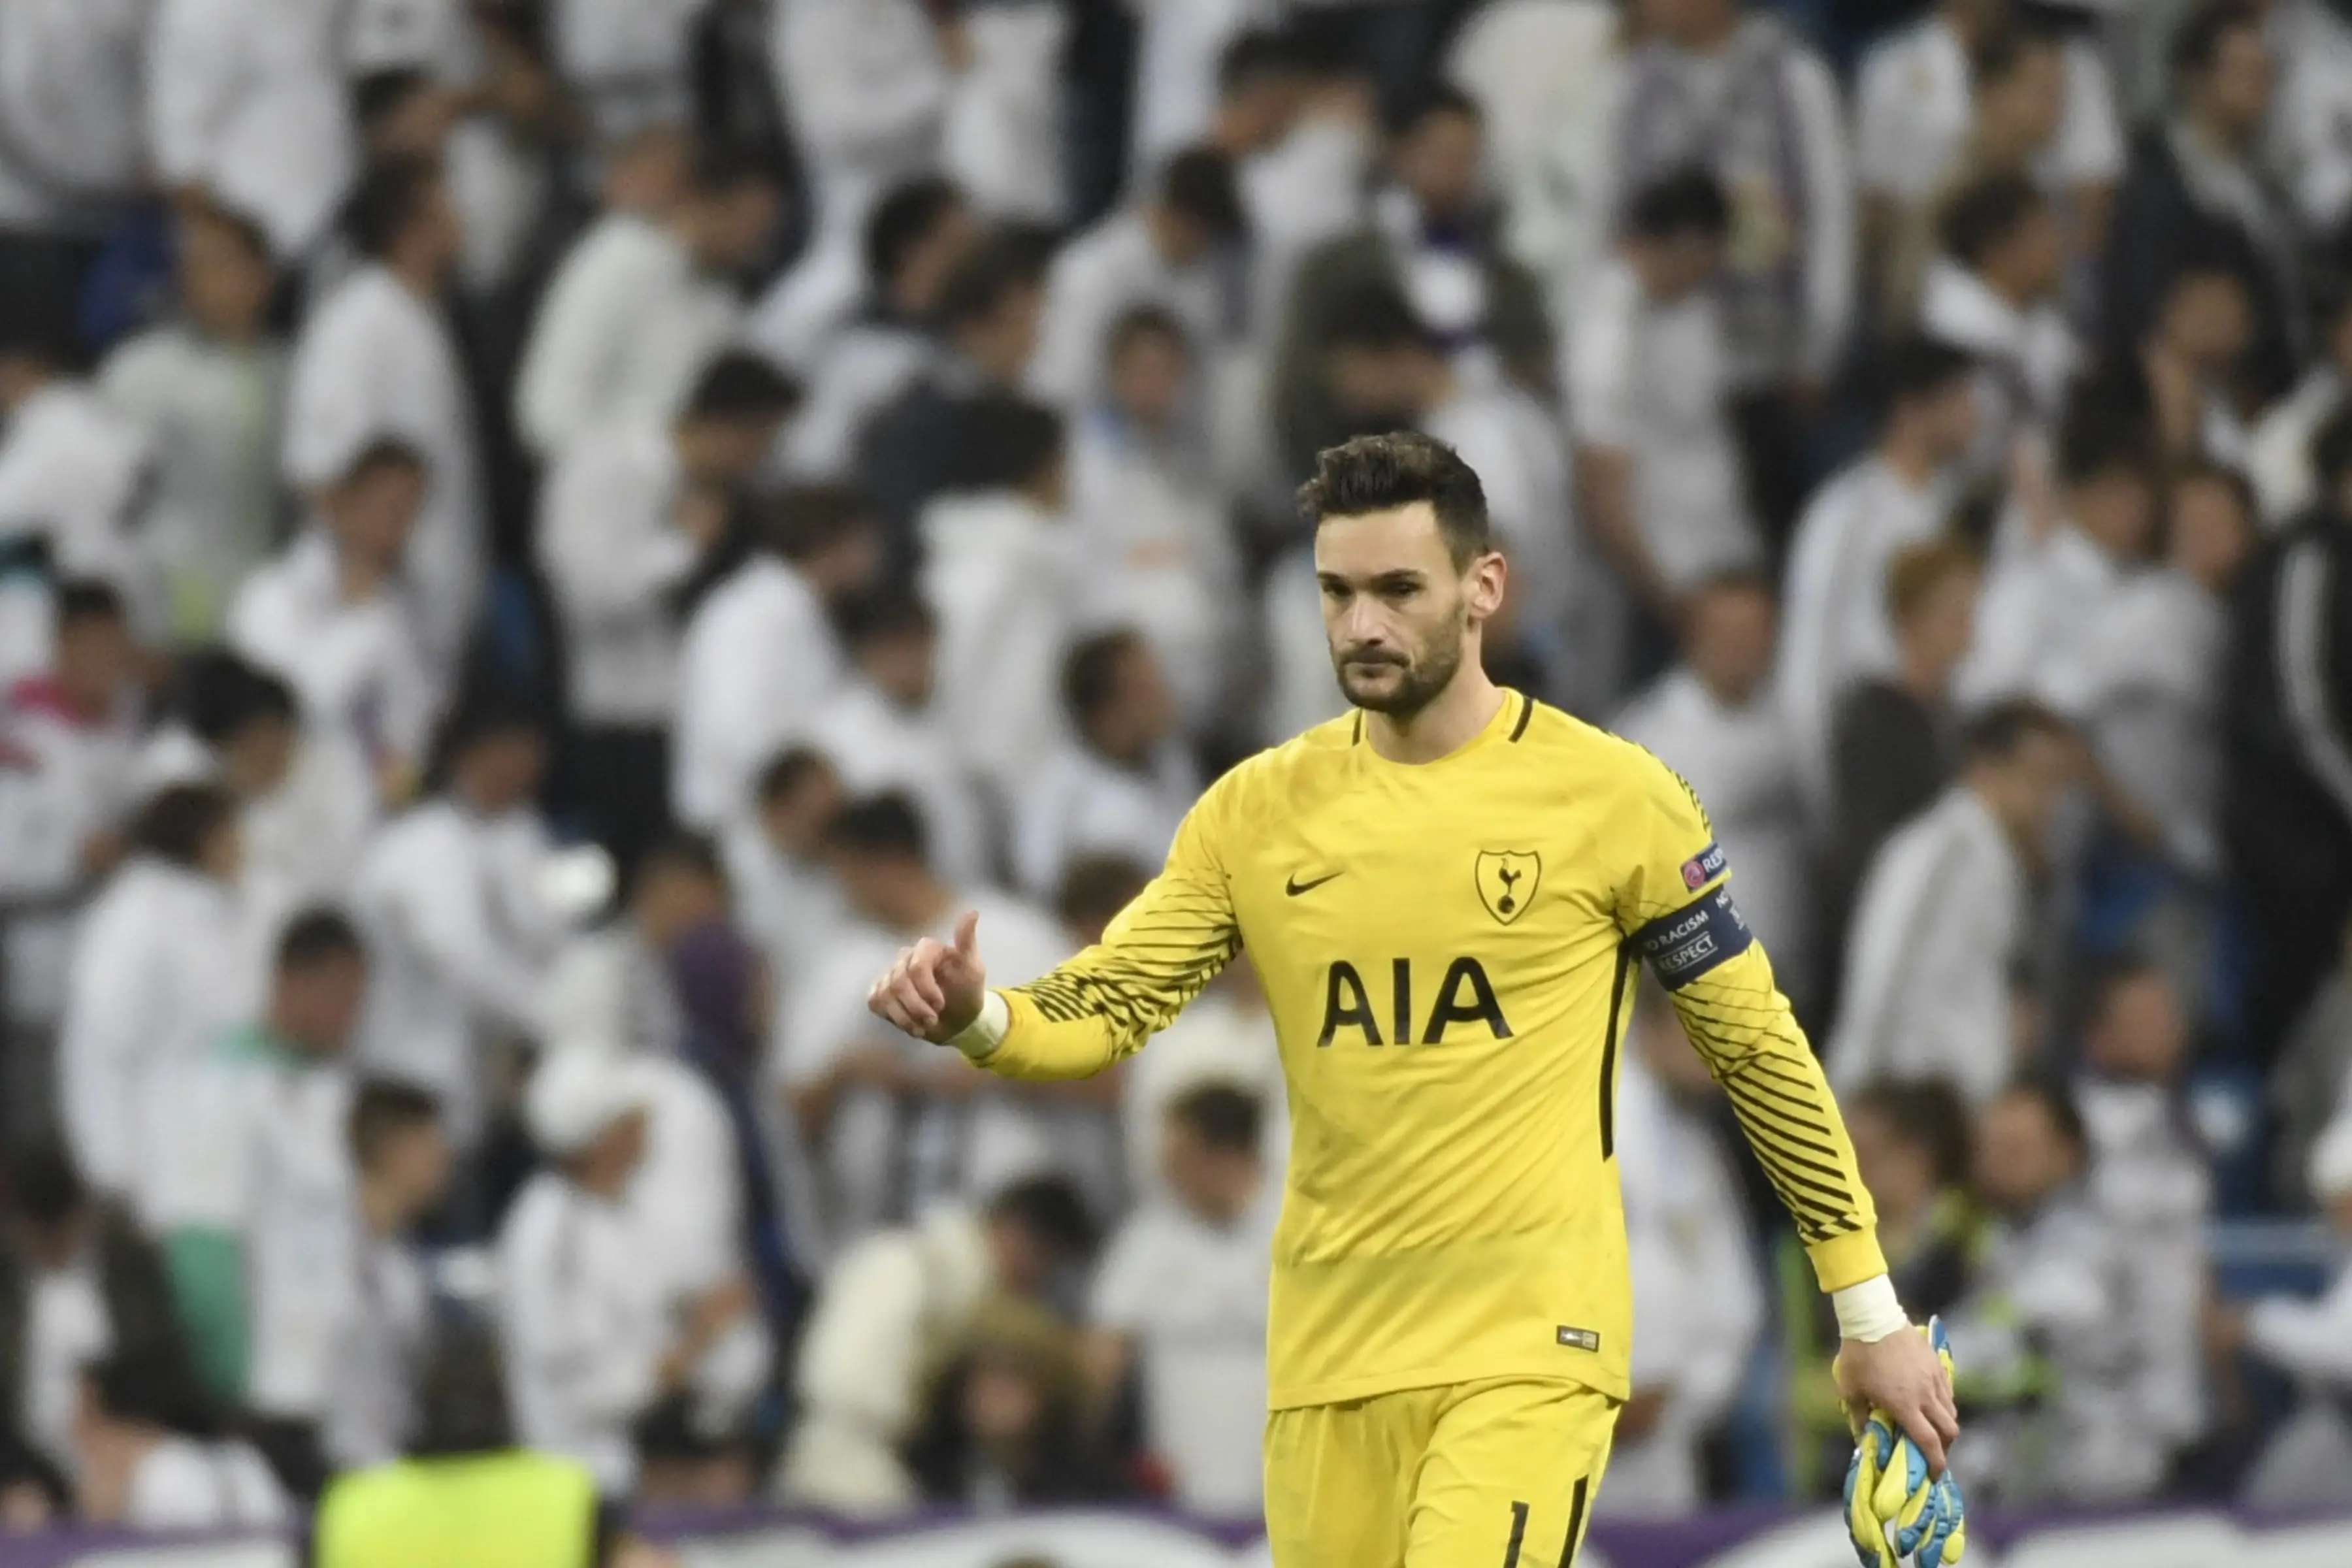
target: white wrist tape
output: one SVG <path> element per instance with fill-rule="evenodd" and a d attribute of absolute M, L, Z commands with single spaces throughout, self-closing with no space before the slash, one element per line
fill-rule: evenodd
<path fill-rule="evenodd" d="M 1000 994 L 992 989 L 985 992 L 981 1010 L 971 1022 L 945 1042 L 976 1063 L 982 1062 L 995 1052 L 1009 1029 L 1010 1022 L 1009 1007 Z"/>
<path fill-rule="evenodd" d="M 1877 1342 L 1910 1326 L 1889 1277 L 1883 1274 L 1832 1292 L 1832 1299 L 1842 1338 L 1866 1343 Z"/>

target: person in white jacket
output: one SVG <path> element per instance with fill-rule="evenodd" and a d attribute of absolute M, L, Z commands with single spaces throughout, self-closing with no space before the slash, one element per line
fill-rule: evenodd
<path fill-rule="evenodd" d="M 1638 1325 L 1633 1351 L 1633 1396 L 1620 1418 L 1609 1481 L 1597 1506 L 1608 1514 L 1680 1518 L 1703 1504 L 1699 1446 L 1732 1406 L 1765 1320 L 1764 1289 L 1738 1186 L 1710 1116 L 1717 1091 L 1662 992 L 1646 981 L 1641 986 L 1617 1101 L 1617 1154 L 1626 1202 L 1629 1257 Z"/>
<path fill-rule="evenodd" d="M 1976 1106 L 1990 1102 L 2019 1068 L 2011 1024 L 2011 973 L 2028 932 L 2031 871 L 2074 774 L 2074 740 L 2063 722 L 2031 702 L 1996 704 L 1974 720 L 1962 742 L 1960 780 L 1938 803 L 1888 839 L 1865 878 L 1849 939 L 1840 1014 L 1824 1056 L 1832 1083 L 1847 1091 L 1877 1079 L 1947 1078 Z"/>
<path fill-rule="evenodd" d="M 279 523 L 275 445 L 287 386 L 288 350 L 268 321 L 278 280 L 266 236 L 252 220 L 211 205 L 181 208 L 175 225 L 178 316 L 122 343 L 109 355 L 97 380 L 102 396 L 143 429 L 154 455 L 153 492 L 146 523 L 172 644 L 185 648 L 214 637 L 240 579 L 268 556 Z"/>
<path fill-rule="evenodd" d="M 706 365 L 737 336 L 744 312 L 736 279 L 769 242 L 779 216 L 781 197 L 764 168 L 751 160 L 708 147 L 696 154 L 681 200 L 659 219 L 625 209 L 612 211 L 578 240 L 551 283 L 534 321 L 514 388 L 516 426 L 528 449 L 543 463 L 558 462 L 578 440 L 608 421 L 631 416 L 667 421 L 679 414 Z"/>
<path fill-rule="evenodd" d="M 425 457 L 431 478 L 407 566 L 428 614 L 426 633 L 438 677 L 453 675 L 482 596 L 487 547 L 485 505 L 476 440 L 478 420 L 442 298 L 462 237 L 444 178 L 432 164 L 405 160 L 376 166 L 353 198 L 349 226 L 365 262 L 313 311 L 297 345 L 288 397 L 282 460 L 286 479 L 308 495 L 341 479 L 362 448 L 387 436 L 403 441 Z"/>
<path fill-rule="evenodd" d="M 374 781 L 376 803 L 392 807 L 407 800 L 422 773 L 431 732 L 443 706 L 443 690 L 425 637 L 424 607 L 404 568 L 429 479 L 424 457 L 412 447 L 387 438 L 370 443 L 320 498 L 318 518 L 277 559 L 252 574 L 238 592 L 227 616 L 227 640 L 236 651 L 289 683 L 300 697 L 306 728 L 322 743 L 344 749 L 350 768 Z"/>
<path fill-rule="evenodd" d="M 646 1268 L 644 1224 L 628 1201 L 647 1154 L 651 1116 L 642 1077 L 590 1045 L 558 1048 L 536 1071 L 526 1094 L 526 1118 L 532 1138 L 551 1163 L 528 1183 L 506 1217 L 497 1242 L 497 1311 L 504 1346 L 509 1396 L 522 1441 L 585 1464 L 607 1498 L 625 1498 L 641 1471 L 632 1426 L 666 1399 L 681 1395 L 702 1402 L 715 1415 L 732 1417 L 767 1370 L 764 1338 L 756 1326 L 753 1292 L 740 1279 L 686 1301 L 676 1300 L 661 1270 Z"/>
<path fill-rule="evenodd" d="M 545 766 L 546 742 L 534 714 L 486 700 L 452 717 L 441 744 L 445 779 L 440 791 L 394 821 L 378 836 L 354 877 L 350 896 L 375 963 L 358 1058 L 369 1070 L 434 1090 L 445 1105 L 453 1142 L 470 1150 L 482 1126 L 488 1050 L 502 1037 L 537 1037 L 541 1024 L 541 980 L 560 935 L 560 921 L 543 896 L 539 879 L 550 851 L 547 830 L 531 805 Z"/>
<path fill-rule="evenodd" d="M 1062 72 L 1073 21 L 1062 0 L 996 0 L 992 4 L 965 6 L 957 13 L 963 64 L 950 84 L 940 142 L 944 172 L 966 191 L 978 209 L 995 220 L 1057 226 L 1067 217 Z"/>
<path fill-rule="evenodd" d="M 234 799 L 218 787 L 192 784 L 165 789 L 144 806 L 131 834 L 131 855 L 90 907 L 75 945 L 58 1047 L 59 1118 L 76 1162 L 93 1188 L 137 1203 L 148 1193 L 153 1150 L 143 1122 L 159 1074 L 191 1060 L 220 1032 L 251 1015 L 259 996 L 262 966 L 236 889 L 242 849 Z"/>
<path fill-rule="evenodd" d="M 671 418 L 651 412 L 616 416 L 575 442 L 553 468 L 542 491 L 537 545 L 566 638 L 572 773 L 580 805 L 598 840 L 625 866 L 653 839 L 669 818 L 669 728 L 677 702 L 681 632 L 677 597 L 730 539 L 742 487 L 759 467 L 795 400 L 795 388 L 762 359 L 730 352 L 706 365 L 684 409 Z"/>
<path fill-rule="evenodd" d="M 806 730 L 844 679 L 845 665 L 832 618 L 833 608 L 869 587 L 881 568 L 881 550 L 869 508 L 857 493 L 837 488 L 790 490 L 765 502 L 752 526 L 751 555 L 704 599 L 688 624 L 681 647 L 671 767 L 672 804 L 680 821 L 701 831 L 717 831 L 747 807 L 760 769 Z"/>
<path fill-rule="evenodd" d="M 777 1490 L 784 1501 L 858 1517 L 903 1512 L 919 1500 L 898 1451 L 921 1415 L 925 1375 L 992 1293 L 1037 1298 L 1093 1251 L 1095 1229 L 1076 1193 L 1058 1179 L 1041 1178 L 1016 1184 L 983 1207 L 943 1206 L 912 1226 L 877 1232 L 846 1251 L 828 1272 L 799 1349 L 793 1381 L 800 1412 L 779 1469 Z"/>
<path fill-rule="evenodd" d="M 563 80 L 578 97 L 598 138 L 608 141 L 651 125 L 685 121 L 693 109 L 693 46 L 698 22 L 711 7 L 711 0 L 559 0 L 546 7 L 549 50 Z"/>
<path fill-rule="evenodd" d="M 918 0 L 781 0 L 772 7 L 772 47 L 775 74 L 798 146 L 810 164 L 818 245 L 836 254 L 855 287 L 855 238 L 875 198 L 898 182 L 936 169 L 951 79 L 949 26 Z"/>
<path fill-rule="evenodd" d="M 779 1007 L 784 1005 L 847 911 L 822 853 L 825 831 L 847 797 L 839 774 L 824 753 L 812 745 L 795 745 L 783 750 L 762 767 L 756 781 L 751 808 L 723 830 L 719 843 L 739 922 L 766 956 Z"/>

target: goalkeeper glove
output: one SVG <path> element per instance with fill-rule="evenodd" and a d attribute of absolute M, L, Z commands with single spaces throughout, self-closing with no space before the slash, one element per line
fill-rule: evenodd
<path fill-rule="evenodd" d="M 1950 1473 L 1931 1481 L 1926 1458 L 1911 1438 L 1900 1435 L 1885 1412 L 1873 1409 L 1859 1439 L 1844 1486 L 1846 1521 L 1862 1568 L 1895 1568 L 1907 1557 L 1922 1568 L 1946 1568 L 1961 1561 L 1966 1542 L 1963 1499 Z M 1953 1363 L 1941 1320 L 1932 1320 L 1927 1331 L 1948 1378 Z"/>

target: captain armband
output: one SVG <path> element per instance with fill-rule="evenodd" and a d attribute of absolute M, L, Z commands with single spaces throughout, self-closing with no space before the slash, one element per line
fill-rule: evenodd
<path fill-rule="evenodd" d="M 1692 904 L 1650 922 L 1635 932 L 1631 941 L 1668 991 L 1678 990 L 1747 950 L 1754 942 L 1753 932 L 1734 904 L 1728 886 L 1721 886 Z"/>

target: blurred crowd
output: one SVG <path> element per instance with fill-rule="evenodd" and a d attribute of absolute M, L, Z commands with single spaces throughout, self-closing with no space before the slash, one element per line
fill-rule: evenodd
<path fill-rule="evenodd" d="M 2316 1300 L 2215 1289 L 2213 1216 L 2321 1213 L 2352 1240 L 2352 3 L 2300 0 L 11 0 L 0 18 L 0 1529 L 275 1523 L 343 1471 L 425 1443 L 424 1369 L 453 1321 L 494 1329 L 503 1428 L 642 1506 L 775 1500 L 853 1512 L 1156 1497 L 1219 1519 L 1255 1514 L 1268 1251 L 1286 1146 L 1281 1064 L 1245 958 L 1139 1058 L 1090 1083 L 1015 1086 L 878 1026 L 864 996 L 895 949 L 977 908 L 996 983 L 1028 980 L 1096 940 L 1155 868 L 1207 778 L 1339 710 L 1293 490 L 1325 444 L 1407 426 L 1454 443 L 1482 477 L 1512 584 L 1486 654 L 1498 678 L 1651 747 L 1707 801 L 1747 911 L 1842 1092 L 1906 1305 L 1952 1328 L 1975 1496 L 2008 1504 L 2328 1495 L 2352 1460 L 2352 1271 Z M 1603 1509 L 1675 1514 L 1728 1495 L 1825 1495 L 1847 1443 L 1823 1371 L 1836 1335 L 1672 1009 L 1639 1004 L 1618 1125 L 1641 1333 Z"/>

